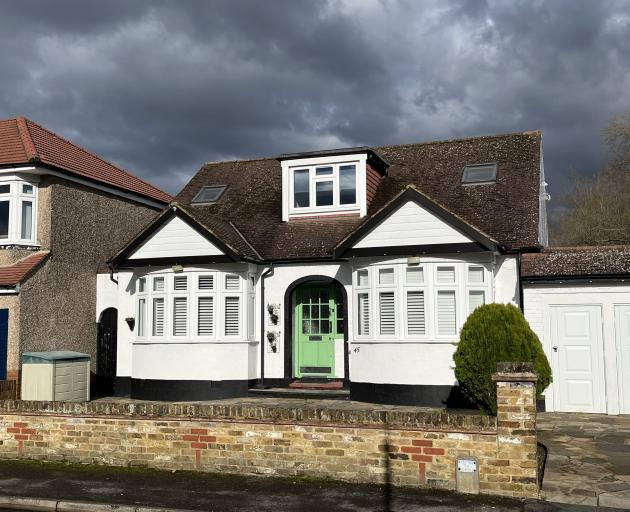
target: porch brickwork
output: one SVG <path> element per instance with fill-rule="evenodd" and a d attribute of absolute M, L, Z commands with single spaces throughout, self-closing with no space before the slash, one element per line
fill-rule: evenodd
<path fill-rule="evenodd" d="M 409 407 L 375 406 L 353 402 L 240 399 L 194 404 L 123 401 L 99 401 L 83 404 L 7 401 L 0 403 L 0 457 L 65 461 L 123 466 L 142 466 L 164 469 L 286 476 L 301 475 L 355 482 L 455 489 L 455 470 L 457 457 L 473 457 L 477 460 L 481 493 L 533 498 L 538 495 L 534 396 L 529 375 L 520 374 L 518 378 L 530 381 L 516 381 L 507 373 L 498 374 L 498 418 L 471 413 Z"/>

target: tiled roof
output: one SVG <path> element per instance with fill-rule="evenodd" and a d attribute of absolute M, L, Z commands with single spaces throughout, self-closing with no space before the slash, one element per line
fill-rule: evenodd
<path fill-rule="evenodd" d="M 487 234 L 507 249 L 524 249 L 538 246 L 539 197 L 541 132 L 524 132 L 512 134 L 375 148 L 375 152 L 390 164 L 387 176 L 383 178 L 369 207 L 368 218 L 373 215 L 408 186 L 413 185 L 424 194 L 472 226 Z M 231 222 L 264 259 L 276 260 L 330 257 L 335 246 L 368 219 L 354 216 L 340 216 L 282 221 L 281 164 L 275 157 L 251 160 L 210 163 L 202 167 L 176 198 L 201 223 L 209 226 L 215 220 Z M 464 187 L 461 183 L 463 170 L 467 164 L 494 162 L 498 164 L 497 183 Z M 215 205 L 190 205 L 192 200 L 203 185 L 227 185 L 225 192 Z"/>
<path fill-rule="evenodd" d="M 58 169 L 64 172 L 98 182 L 160 202 L 167 203 L 172 199 L 170 195 L 142 180 L 89 152 L 33 122 L 22 117 L 0 121 L 0 165 L 16 165 L 34 163 L 41 163 Z"/>
<path fill-rule="evenodd" d="M 620 246 L 591 246 L 546 248 L 542 253 L 523 254 L 521 265 L 521 276 L 526 279 L 547 278 L 566 278 L 617 276 L 626 274 L 630 277 L 630 245 Z"/>
<path fill-rule="evenodd" d="M 22 259 L 11 265 L 0 267 L 0 286 L 5 287 L 14 286 L 20 283 L 33 272 L 43 261 L 49 254 L 49 251 L 39 251 Z"/>

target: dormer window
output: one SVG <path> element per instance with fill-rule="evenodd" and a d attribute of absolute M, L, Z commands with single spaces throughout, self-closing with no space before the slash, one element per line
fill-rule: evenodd
<path fill-rule="evenodd" d="M 282 167 L 283 220 L 287 221 L 299 218 L 313 216 L 356 215 L 363 217 L 367 213 L 368 197 L 372 197 L 381 178 L 385 175 L 388 164 L 369 148 L 361 147 L 336 150 L 284 155 L 279 157 Z"/>
<path fill-rule="evenodd" d="M 303 208 L 338 207 L 343 209 L 357 207 L 357 163 L 345 163 L 331 165 L 292 169 L 293 193 L 293 211 Z"/>

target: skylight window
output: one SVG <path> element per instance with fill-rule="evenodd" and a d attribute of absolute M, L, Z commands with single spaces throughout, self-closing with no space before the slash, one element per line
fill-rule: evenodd
<path fill-rule="evenodd" d="M 199 204 L 213 204 L 217 202 L 220 197 L 221 197 L 227 186 L 225 185 L 219 185 L 215 186 L 206 186 L 202 187 L 192 201 L 192 203 Z"/>
<path fill-rule="evenodd" d="M 462 181 L 465 184 L 479 184 L 496 182 L 497 170 L 497 164 L 491 163 L 493 164 L 483 164 L 469 165 L 465 166 Z"/>

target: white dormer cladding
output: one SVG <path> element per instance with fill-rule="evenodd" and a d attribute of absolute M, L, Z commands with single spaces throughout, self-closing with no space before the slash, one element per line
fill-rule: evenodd
<path fill-rule="evenodd" d="M 177 216 L 174 216 L 162 226 L 135 251 L 127 258 L 131 260 L 140 259 L 197 256 L 215 256 L 224 254 L 218 247 L 204 237 L 186 222 Z"/>
<path fill-rule="evenodd" d="M 281 160 L 282 172 L 282 218 L 284 222 L 294 218 L 323 215 L 346 214 L 357 214 L 362 217 L 367 214 L 366 183 L 366 163 L 368 156 L 367 151 L 331 156 L 317 156 L 295 159 Z M 352 198 L 351 186 L 354 185 L 354 202 L 350 202 Z M 350 178 L 354 166 L 354 181 Z"/>
<path fill-rule="evenodd" d="M 356 243 L 353 248 L 389 247 L 396 246 L 417 246 L 441 244 L 448 244 L 471 243 L 472 239 L 465 235 L 443 220 L 414 201 L 408 201 L 402 205 Z"/>

